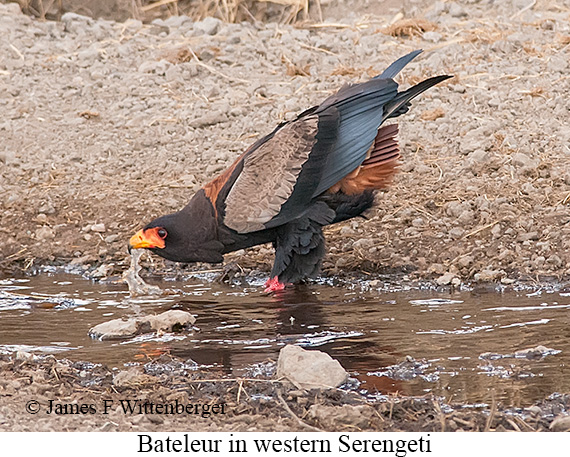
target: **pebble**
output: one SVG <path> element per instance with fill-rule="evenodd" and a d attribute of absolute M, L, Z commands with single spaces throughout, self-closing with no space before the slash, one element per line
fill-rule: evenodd
<path fill-rule="evenodd" d="M 368 249 L 374 246 L 374 240 L 367 238 L 363 238 L 355 241 L 353 245 L 355 248 L 362 249 Z"/>
<path fill-rule="evenodd" d="M 201 21 L 195 22 L 193 26 L 194 30 L 202 33 L 208 35 L 215 35 L 218 31 L 222 22 L 219 19 L 211 17 L 207 17 Z"/>
<path fill-rule="evenodd" d="M 114 242 L 118 240 L 119 239 L 119 235 L 115 234 L 113 234 L 106 237 L 105 237 L 104 241 L 109 244 Z"/>
<path fill-rule="evenodd" d="M 547 66 L 547 70 L 550 72 L 567 73 L 569 66 L 568 59 L 561 55 L 553 55 L 548 61 Z"/>
<path fill-rule="evenodd" d="M 534 405 L 526 409 L 529 413 L 535 416 L 537 416 L 541 414 L 542 412 L 542 410 L 539 406 L 535 405 Z"/>
<path fill-rule="evenodd" d="M 489 282 L 494 281 L 504 275 L 505 275 L 505 272 L 501 270 L 492 270 L 486 269 L 474 274 L 473 279 L 478 282 Z"/>
<path fill-rule="evenodd" d="M 449 285 L 455 277 L 455 274 L 449 272 L 444 274 L 436 279 L 436 283 L 439 285 Z"/>
<path fill-rule="evenodd" d="M 39 213 L 50 214 L 50 215 L 55 213 L 56 211 L 53 205 L 49 202 L 40 206 L 38 210 Z"/>
<path fill-rule="evenodd" d="M 467 268 L 471 266 L 474 262 L 475 260 L 473 256 L 469 255 L 465 255 L 460 257 L 457 259 L 457 266 L 460 268 Z"/>
<path fill-rule="evenodd" d="M 47 226 L 45 226 L 38 228 L 35 232 L 35 237 L 37 241 L 44 241 L 49 240 L 55 238 L 55 233 L 53 229 Z"/>
<path fill-rule="evenodd" d="M 449 231 L 449 235 L 454 239 L 459 239 L 464 236 L 465 232 L 465 230 L 459 227 L 454 227 Z"/>
<path fill-rule="evenodd" d="M 337 427 L 346 427 L 350 428 L 355 427 L 364 428 L 368 426 L 370 422 L 377 414 L 374 408 L 368 405 L 334 405 L 314 404 L 309 407 L 308 416 L 319 423 L 327 427 L 337 429 Z"/>
<path fill-rule="evenodd" d="M 91 225 L 90 230 L 94 232 L 103 233 L 106 231 L 106 227 L 104 223 L 99 223 Z"/>
<path fill-rule="evenodd" d="M 227 122 L 228 119 L 226 114 L 221 112 L 214 112 L 205 115 L 199 118 L 193 120 L 188 123 L 189 126 L 195 128 L 203 128 L 208 126 L 215 125 L 220 123 Z"/>
<path fill-rule="evenodd" d="M 530 168 L 535 169 L 539 163 L 539 159 L 533 159 L 527 155 L 519 152 L 512 155 L 511 160 L 512 164 L 516 167 L 521 168 Z"/>
<path fill-rule="evenodd" d="M 443 37 L 440 33 L 433 31 L 426 31 L 422 36 L 422 38 L 426 41 L 434 43 L 441 41 Z"/>
<path fill-rule="evenodd" d="M 554 432 L 565 432 L 570 431 L 570 416 L 564 415 L 558 415 L 552 422 L 549 427 L 550 430 Z"/>
<path fill-rule="evenodd" d="M 86 33 L 84 31 L 94 24 L 94 20 L 90 17 L 84 16 L 71 12 L 68 12 L 62 15 L 61 20 L 64 26 L 64 30 L 69 33 L 80 34 Z"/>
<path fill-rule="evenodd" d="M 146 61 L 141 64 L 138 69 L 139 73 L 153 73 L 164 77 L 166 73 L 171 64 L 165 60 L 161 60 L 159 61 Z"/>
<path fill-rule="evenodd" d="M 121 371 L 113 377 L 113 385 L 117 387 L 132 387 L 130 388 L 141 387 L 147 385 L 157 384 L 159 381 L 157 377 L 145 374 L 140 371 L 136 368 L 130 368 L 130 369 Z"/>
<path fill-rule="evenodd" d="M 448 6 L 448 13 L 453 17 L 459 18 L 464 17 L 466 17 L 468 14 L 462 6 L 457 3 L 453 2 L 450 2 Z"/>

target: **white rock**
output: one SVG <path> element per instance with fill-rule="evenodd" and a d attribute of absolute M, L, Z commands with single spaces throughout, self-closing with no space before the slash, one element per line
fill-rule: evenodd
<path fill-rule="evenodd" d="M 120 338 L 127 338 L 136 335 L 139 327 L 136 319 L 123 320 L 121 319 L 115 319 L 110 321 L 99 324 L 89 330 L 89 335 L 102 340 Z"/>
<path fill-rule="evenodd" d="M 116 319 L 96 325 L 89 330 L 89 336 L 103 340 L 112 339 L 128 338 L 140 334 L 153 331 L 159 331 L 172 332 L 182 328 L 188 327 L 195 322 L 195 317 L 187 312 L 179 310 L 170 310 L 160 314 L 128 319 Z"/>
<path fill-rule="evenodd" d="M 35 235 L 36 240 L 41 241 L 52 239 L 56 236 L 54 232 L 51 228 L 47 226 L 44 226 L 36 230 Z"/>
<path fill-rule="evenodd" d="M 101 223 L 97 223 L 99 224 L 93 224 L 91 227 L 91 231 L 100 233 L 104 233 L 106 230 L 105 224 Z"/>
<path fill-rule="evenodd" d="M 194 30 L 200 31 L 207 35 L 214 35 L 218 32 L 221 22 L 220 20 L 212 17 L 206 17 L 204 20 L 194 23 Z"/>
<path fill-rule="evenodd" d="M 196 320 L 190 313 L 180 310 L 169 310 L 158 315 L 152 316 L 148 316 L 142 320 L 148 322 L 153 330 L 171 331 L 178 326 L 185 327 L 194 324 Z"/>
<path fill-rule="evenodd" d="M 280 351 L 277 368 L 277 376 L 286 378 L 294 384 L 298 389 L 327 388 L 332 388 L 337 387 L 344 383 L 348 378 L 348 374 L 340 364 L 339 362 L 333 359 L 327 354 L 323 352 L 314 350 L 305 350 L 299 346 L 291 345 L 287 345 Z"/>
<path fill-rule="evenodd" d="M 439 285 L 446 285 L 450 284 L 455 277 L 456 276 L 452 273 L 448 272 L 436 279 L 436 283 Z"/>

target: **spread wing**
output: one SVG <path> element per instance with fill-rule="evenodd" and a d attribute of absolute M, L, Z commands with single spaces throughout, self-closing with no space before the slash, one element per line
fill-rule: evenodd
<path fill-rule="evenodd" d="M 258 141 L 247 151 L 225 172 L 205 187 L 205 192 L 224 224 L 239 233 L 249 233 L 279 226 L 307 214 L 319 196 L 330 189 L 361 166 L 370 156 L 371 151 L 376 151 L 374 158 L 389 157 L 380 153 L 385 148 L 393 148 L 395 132 L 389 132 L 385 140 L 379 141 L 378 151 L 375 145 L 381 124 L 389 117 L 395 117 L 402 113 L 411 99 L 436 83 L 421 84 L 407 91 L 398 93 L 398 86 L 392 77 L 420 52 L 415 52 L 398 60 L 378 77 L 364 83 L 346 86 L 318 106 L 301 113 L 297 119 L 279 126 L 269 135 Z M 346 188 L 374 182 L 369 171 L 362 174 L 358 180 L 345 181 L 342 187 Z M 371 162 L 362 170 L 370 168 L 377 162 Z M 389 159 L 397 159 L 397 150 L 395 156 Z"/>
<path fill-rule="evenodd" d="M 227 226 L 241 233 L 257 231 L 266 228 L 266 224 L 278 215 L 285 203 L 291 196 L 302 169 L 306 163 L 317 141 L 318 121 L 318 115 L 311 115 L 285 125 L 273 134 L 272 138 L 244 157 L 242 171 L 235 181 L 225 200 L 226 207 L 224 221 Z"/>

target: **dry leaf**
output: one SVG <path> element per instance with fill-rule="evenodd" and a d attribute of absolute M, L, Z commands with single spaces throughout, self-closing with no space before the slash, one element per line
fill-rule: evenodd
<path fill-rule="evenodd" d="M 423 34 L 424 32 L 436 30 L 437 26 L 433 23 L 424 19 L 417 18 L 415 19 L 401 19 L 384 30 L 384 33 L 398 37 L 408 36 L 409 37 Z"/>
<path fill-rule="evenodd" d="M 436 108 L 436 109 L 424 111 L 420 116 L 422 120 L 428 121 L 432 121 L 442 117 L 444 117 L 445 113 L 443 109 L 441 108 Z"/>

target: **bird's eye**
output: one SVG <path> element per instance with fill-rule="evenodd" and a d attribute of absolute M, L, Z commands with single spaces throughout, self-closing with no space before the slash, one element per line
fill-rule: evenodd
<path fill-rule="evenodd" d="M 157 230 L 158 237 L 159 236 L 161 239 L 165 239 L 167 236 L 167 231 L 165 229 L 161 228 Z"/>

